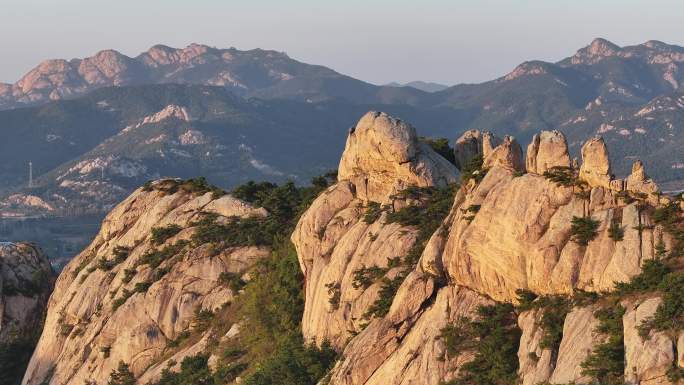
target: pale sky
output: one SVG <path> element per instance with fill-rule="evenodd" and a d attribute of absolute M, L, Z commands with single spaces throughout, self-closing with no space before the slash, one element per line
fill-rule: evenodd
<path fill-rule="evenodd" d="M 505 74 L 522 61 L 534 59 L 556 61 L 569 56 L 596 37 L 603 37 L 620 45 L 638 44 L 652 39 L 684 46 L 681 17 L 684 12 L 683 0 L 336 0 L 0 0 L 0 82 L 14 82 L 39 62 L 48 58 L 72 58 L 92 55 L 101 49 L 112 48 L 132 57 L 156 44 L 183 47 L 194 42 L 224 48 L 233 46 L 239 49 L 263 48 L 287 52 L 292 58 L 309 63 L 325 65 L 345 74 L 377 84 L 423 80 L 450 84 L 485 81 Z"/>

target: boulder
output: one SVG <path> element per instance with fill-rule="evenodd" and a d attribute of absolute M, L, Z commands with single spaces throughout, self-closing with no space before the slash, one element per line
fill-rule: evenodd
<path fill-rule="evenodd" d="M 570 167 L 571 165 L 566 138 L 560 131 L 555 130 L 553 131 L 543 131 L 539 134 L 534 135 L 532 141 L 528 146 L 526 160 L 526 168 L 527 172 L 542 174 L 552 167 Z"/>
<path fill-rule="evenodd" d="M 636 160 L 633 164 L 631 174 L 625 179 L 625 189 L 632 192 L 647 194 L 652 201 L 656 199 L 653 203 L 657 203 L 657 198 L 653 195 L 659 193 L 660 190 L 656 183 L 646 175 L 645 169 L 643 164 L 640 160 Z"/>
<path fill-rule="evenodd" d="M 363 116 L 355 127 L 350 130 L 338 170 L 338 181 L 351 181 L 355 188 L 356 196 L 364 201 L 389 202 L 391 195 L 410 186 L 426 187 L 431 186 L 442 186 L 457 182 L 457 170 L 452 164 L 432 150 L 430 146 L 418 140 L 415 129 L 407 123 L 380 112 L 369 112 Z"/>
<path fill-rule="evenodd" d="M 483 164 L 484 168 L 500 167 L 515 172 L 524 172 L 525 168 L 521 146 L 518 143 L 513 137 L 507 135 L 501 143 L 500 143 L 490 151 L 486 151 Z"/>
<path fill-rule="evenodd" d="M 611 170 L 608 151 L 604 141 L 601 137 L 595 137 L 588 140 L 583 146 L 581 150 L 582 160 L 582 164 L 580 168 L 580 178 L 587 182 L 590 187 L 599 187 L 610 188 L 611 174 Z"/>
<path fill-rule="evenodd" d="M 662 301 L 659 297 L 646 299 L 642 302 L 624 304 L 627 310 L 623 318 L 625 353 L 625 385 L 656 384 L 670 384 L 667 380 L 667 372 L 672 366 L 676 358 L 672 340 L 665 333 L 651 331 L 645 339 L 640 336 L 639 327 L 644 321 L 652 317 Z"/>
<path fill-rule="evenodd" d="M 455 142 L 454 147 L 455 163 L 457 168 L 460 170 L 469 163 L 468 162 L 477 156 L 482 154 L 482 137 L 480 131 L 472 129 L 474 130 L 469 130 L 462 134 Z"/>

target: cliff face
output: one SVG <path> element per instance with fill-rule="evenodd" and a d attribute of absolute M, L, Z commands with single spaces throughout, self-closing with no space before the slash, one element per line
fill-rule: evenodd
<path fill-rule="evenodd" d="M 220 223 L 236 217 L 263 217 L 266 213 L 227 195 L 218 197 L 210 191 L 194 191 L 172 180 L 164 180 L 138 190 L 114 209 L 106 218 L 96 239 L 66 267 L 57 281 L 51 298 L 44 330 L 24 378 L 23 384 L 60 384 L 107 383 L 111 373 L 122 360 L 128 364 L 132 373 L 146 382 L 158 378 L 163 368 L 179 364 L 185 356 L 204 351 L 211 331 L 200 333 L 194 343 L 176 347 L 189 330 L 195 330 L 198 315 L 203 310 L 214 311 L 234 299 L 234 291 L 222 281 L 227 273 L 238 277 L 269 252 L 265 247 L 239 247 L 217 248 L 208 243 L 195 242 L 192 237 L 198 222 L 208 217 Z"/>
<path fill-rule="evenodd" d="M 679 330 L 666 337 L 653 331 L 637 339 L 643 320 L 655 317 L 658 295 L 623 300 L 624 316 L 596 318 L 608 303 L 600 295 L 642 273 L 642 266 L 676 247 L 672 234 L 652 219 L 653 208 L 679 204 L 659 196 L 657 187 L 646 175 L 639 161 L 625 182 L 611 177 L 606 147 L 601 138 L 593 138 L 583 147 L 581 168 L 570 161 L 564 136 L 559 132 L 543 132 L 534 138 L 524 159 L 519 144 L 512 138 L 499 139 L 488 133 L 470 131 L 456 141 L 455 157 L 463 175 L 463 184 L 454 196 L 451 208 L 420 248 L 417 264 L 397 263 L 395 258 L 410 254 L 420 242 L 422 225 L 397 219 L 426 203 L 419 198 L 409 199 L 399 191 L 417 180 L 421 187 L 439 188 L 439 183 L 454 181 L 456 173 L 450 168 L 428 162 L 414 168 L 417 157 L 409 152 L 416 139 L 404 134 L 407 124 L 374 114 L 365 116 L 350 134 L 341 163 L 338 183 L 319 196 L 301 219 L 292 237 L 306 278 L 306 300 L 303 327 L 305 338 L 319 343 L 329 340 L 344 353 L 329 377 L 329 384 L 435 384 L 473 374 L 473 363 L 484 359 L 474 344 L 455 349 L 447 336 L 465 319 L 487 321 L 481 310 L 496 303 L 519 303 L 521 293 L 532 293 L 540 298 L 531 307 L 510 313 L 518 327 L 509 325 L 509 335 L 520 334 L 511 357 L 515 375 L 523 384 L 556 383 L 588 383 L 596 379 L 584 367 L 598 345 L 614 341 L 598 332 L 610 321 L 617 322 L 624 354 L 622 377 L 627 384 L 672 384 L 671 368 L 675 365 Z M 548 337 L 549 310 L 559 312 L 561 318 L 556 321 L 557 338 Z M 567 298 L 565 313 L 543 304 L 551 299 Z M 359 159 L 358 148 L 375 159 L 349 166 L 349 159 Z M 588 293 L 592 301 L 579 301 L 577 293 Z M 440 178 L 421 179 L 421 175 L 434 175 Z M 375 311 L 385 302 L 385 312 Z M 371 150 L 381 144 L 387 148 Z"/>
<path fill-rule="evenodd" d="M 55 279 L 55 275 L 45 254 L 36 246 L 26 243 L 1 243 L 0 248 L 0 370 L 2 383 L 9 384 L 18 383 L 38 337 L 44 320 L 48 299 Z"/>
<path fill-rule="evenodd" d="M 54 273 L 46 256 L 38 247 L 27 243 L 5 243 L 0 245 L 0 343 L 10 340 L 13 336 L 29 334 L 33 332 L 35 328 L 40 326 L 44 312 L 44 307 L 51 290 L 55 277 Z"/>

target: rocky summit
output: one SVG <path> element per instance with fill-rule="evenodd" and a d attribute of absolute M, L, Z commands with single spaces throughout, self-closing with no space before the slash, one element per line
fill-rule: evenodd
<path fill-rule="evenodd" d="M 349 132 L 337 173 L 315 178 L 311 187 L 250 182 L 228 194 L 199 180 L 161 180 L 145 184 L 110 212 L 95 240 L 62 271 L 50 299 L 44 328 L 23 380 L 23 385 L 100 383 L 183 384 L 200 377 L 205 383 L 370 385 L 551 384 L 681 384 L 684 371 L 684 318 L 683 291 L 684 221 L 682 197 L 664 195 L 637 160 L 629 176 L 620 180 L 612 174 L 608 147 L 601 137 L 591 138 L 582 145 L 581 159 L 571 161 L 565 136 L 557 130 L 535 134 L 525 156 L 516 138 L 471 129 L 456 140 L 451 164 L 440 147 L 417 136 L 411 124 L 381 112 L 367 112 Z"/>

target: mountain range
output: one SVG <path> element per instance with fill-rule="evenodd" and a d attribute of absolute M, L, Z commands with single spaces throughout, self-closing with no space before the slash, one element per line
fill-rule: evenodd
<path fill-rule="evenodd" d="M 581 143 L 595 135 L 601 135 L 609 146 L 613 174 L 628 175 L 636 157 L 650 165 L 651 175 L 666 190 L 684 189 L 684 154 L 683 150 L 684 94 L 679 90 L 684 78 L 684 48 L 655 41 L 623 47 L 598 38 L 573 55 L 558 62 L 528 61 L 502 77 L 480 84 L 461 84 L 430 93 L 409 87 L 377 86 L 346 76 L 325 67 L 301 63 L 277 51 L 220 49 L 194 44 L 181 50 L 158 45 L 134 58 L 109 50 L 84 59 L 52 60 L 40 64 L 15 84 L 0 85 L 0 131 L 5 139 L 0 145 L 0 178 L 5 198 L 0 204 L 3 214 L 70 210 L 105 211 L 146 180 L 162 176 L 205 176 L 225 189 L 250 179 L 279 181 L 290 179 L 304 183 L 312 176 L 337 167 L 337 157 L 343 146 L 347 129 L 367 110 L 383 110 L 414 124 L 421 135 L 452 139 L 471 128 L 512 135 L 524 143 L 539 129 L 559 129 L 567 135 L 570 154 L 578 157 Z M 33 164 L 35 180 L 31 189 L 27 189 L 29 160 Z"/>

